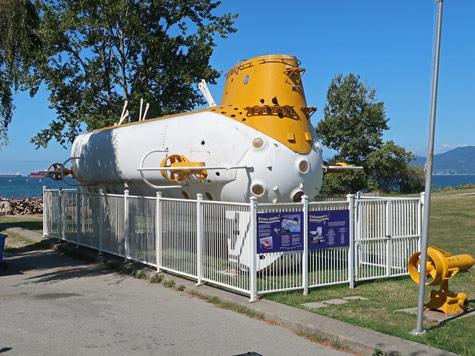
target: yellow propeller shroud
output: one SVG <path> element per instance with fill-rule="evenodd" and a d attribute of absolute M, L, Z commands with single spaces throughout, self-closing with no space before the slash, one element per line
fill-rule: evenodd
<path fill-rule="evenodd" d="M 429 279 L 425 285 L 440 285 L 440 289 L 430 291 L 430 301 L 423 307 L 426 309 L 443 311 L 447 315 L 455 315 L 463 313 L 468 306 L 467 294 L 463 293 L 456 294 L 448 290 L 448 280 L 458 273 L 467 272 L 473 265 L 475 261 L 471 256 L 466 254 L 460 255 L 453 255 L 448 252 L 436 247 L 432 246 L 427 249 L 428 258 L 426 264 L 426 275 Z M 420 264 L 420 251 L 411 256 L 408 265 L 409 273 L 414 282 L 419 284 L 420 278 L 420 274 L 418 268 Z"/>
<path fill-rule="evenodd" d="M 160 166 L 166 168 L 176 168 L 176 170 L 161 170 L 163 177 L 173 182 L 179 182 L 183 181 L 191 175 L 198 175 L 200 179 L 205 179 L 207 176 L 207 171 L 199 168 L 205 166 L 205 162 L 191 162 L 183 155 L 179 155 L 175 154 L 167 157 L 163 159 Z M 196 167 L 198 169 L 193 169 Z"/>

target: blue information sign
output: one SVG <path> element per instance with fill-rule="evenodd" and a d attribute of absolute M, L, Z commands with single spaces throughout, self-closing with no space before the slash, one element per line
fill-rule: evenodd
<path fill-rule="evenodd" d="M 257 250 L 258 254 L 277 252 L 295 251 L 299 251 L 303 250 L 303 212 L 276 212 L 274 213 L 258 213 Z M 349 210 L 331 210 L 329 211 L 313 211 L 308 213 L 308 232 L 309 250 L 349 246 Z"/>
<path fill-rule="evenodd" d="M 332 210 L 328 211 L 317 211 L 309 212 L 308 220 L 309 242 L 309 249 L 333 248 L 336 247 L 349 246 L 349 210 Z"/>
<path fill-rule="evenodd" d="M 257 250 L 258 254 L 276 252 L 297 251 L 303 249 L 303 231 L 302 212 L 277 212 L 275 213 L 258 213 L 257 216 L 258 221 L 257 242 L 258 243 Z"/>

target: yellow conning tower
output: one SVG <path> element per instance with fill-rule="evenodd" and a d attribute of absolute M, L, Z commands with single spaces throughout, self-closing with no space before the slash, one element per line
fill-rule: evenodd
<path fill-rule="evenodd" d="M 313 128 L 310 122 L 310 116 L 315 112 L 317 108 L 307 106 L 302 81 L 302 76 L 305 72 L 305 68 L 300 68 L 296 57 L 284 55 L 266 55 L 242 62 L 230 69 L 226 76 L 226 82 L 221 105 L 210 110 L 234 119 L 255 129 L 275 139 L 298 153 L 306 153 L 310 151 L 313 143 Z"/>

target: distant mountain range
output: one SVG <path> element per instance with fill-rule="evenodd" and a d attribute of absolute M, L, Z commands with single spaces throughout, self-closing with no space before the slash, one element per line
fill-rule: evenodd
<path fill-rule="evenodd" d="M 459 147 L 447 152 L 436 155 L 434 155 L 433 168 L 433 174 L 438 175 L 475 175 L 475 146 L 467 146 L 463 147 Z M 415 161 L 411 162 L 411 165 L 420 165 L 423 169 L 426 162 L 426 157 L 418 157 Z"/>

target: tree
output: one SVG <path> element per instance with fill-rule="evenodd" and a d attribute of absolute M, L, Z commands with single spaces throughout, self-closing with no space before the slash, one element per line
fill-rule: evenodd
<path fill-rule="evenodd" d="M 7 134 L 8 126 L 12 119 L 14 110 L 13 99 L 13 92 L 19 89 L 31 89 L 31 96 L 35 93 L 35 86 L 31 85 L 34 80 L 34 73 L 33 68 L 36 61 L 36 57 L 39 53 L 41 41 L 39 37 L 36 33 L 39 25 L 39 17 L 35 7 L 29 0 L 0 0 L 0 31 L 2 35 L 0 37 L 0 146 L 7 143 Z"/>
<path fill-rule="evenodd" d="M 399 190 L 403 192 L 418 192 L 424 183 L 419 170 L 408 165 L 416 158 L 412 153 L 397 145 L 391 140 L 384 143 L 382 138 L 384 130 L 389 130 L 383 102 L 376 102 L 376 90 L 368 88 L 360 82 L 360 77 L 350 74 L 344 77 L 340 74 L 333 79 L 328 89 L 327 96 L 327 102 L 324 109 L 324 119 L 319 122 L 316 128 L 322 144 L 337 151 L 336 155 L 332 158 L 333 162 L 341 161 L 358 165 L 363 167 L 363 171 L 352 171 L 342 174 L 331 174 L 325 175 L 321 193 L 325 195 L 353 193 L 363 189 L 374 190 L 378 189 L 384 191 Z"/>
<path fill-rule="evenodd" d="M 369 89 L 360 82 L 360 77 L 353 74 L 345 76 L 341 74 L 333 79 L 327 91 L 327 102 L 324 108 L 324 119 L 319 122 L 316 128 L 317 133 L 321 140 L 322 144 L 338 152 L 331 160 L 335 162 L 341 161 L 365 167 L 365 171 L 350 172 L 343 174 L 329 174 L 324 177 L 322 194 L 339 194 L 359 191 L 368 186 L 368 173 L 366 160 L 370 153 L 381 148 L 383 144 L 382 133 L 389 128 L 387 124 L 390 118 L 386 118 L 383 102 L 376 102 L 376 93 L 374 89 Z"/>
<path fill-rule="evenodd" d="M 349 193 L 355 193 L 363 188 L 367 187 L 368 182 L 368 178 L 366 172 L 361 170 L 356 171 L 351 171 L 343 173 L 332 173 L 324 175 L 323 182 L 320 194 L 325 196 L 340 195 L 340 196 L 345 195 Z"/>
<path fill-rule="evenodd" d="M 129 102 L 130 120 L 138 120 L 140 98 L 150 104 L 149 117 L 171 114 L 192 109 L 196 105 L 204 103 L 201 93 L 191 85 L 204 79 L 213 84 L 220 73 L 209 65 L 209 60 L 216 45 L 214 38 L 217 34 L 224 38 L 237 30 L 233 26 L 235 15 L 227 14 L 220 16 L 213 14 L 221 2 L 209 0 L 64 0 L 35 0 L 35 9 L 39 16 L 39 24 L 32 32 L 41 39 L 41 51 L 37 52 L 26 81 L 30 85 L 21 89 L 37 90 L 40 83 L 44 83 L 49 91 L 50 107 L 56 110 L 57 118 L 31 140 L 38 146 L 46 146 L 52 138 L 63 144 L 73 141 L 83 128 L 90 130 L 110 125 L 118 121 L 125 100 Z M 2 0 L 0 11 L 5 7 L 9 0 Z M 0 52 L 6 52 L 3 43 Z M 20 54 L 21 60 L 26 56 Z"/>
<path fill-rule="evenodd" d="M 409 163 L 417 158 L 411 152 L 407 152 L 403 147 L 397 145 L 391 140 L 385 143 L 381 149 L 371 152 L 367 158 L 367 166 L 370 178 L 374 180 L 381 191 L 386 192 L 393 190 L 401 190 L 402 186 L 406 191 L 414 182 L 410 183 L 408 172 L 411 173 Z"/>
<path fill-rule="evenodd" d="M 376 93 L 374 89 L 369 89 L 360 82 L 360 77 L 350 74 L 344 77 L 340 74 L 333 79 L 327 91 L 327 102 L 324 108 L 324 119 L 319 122 L 316 129 L 323 145 L 339 152 L 334 158 L 340 160 L 360 165 L 364 165 L 367 156 L 372 152 L 382 147 L 383 142 L 382 137 L 383 131 L 388 129 L 387 123 L 390 119 L 385 117 L 384 102 L 375 102 Z"/>
<path fill-rule="evenodd" d="M 416 165 L 417 166 L 409 166 L 406 172 L 402 173 L 400 184 L 399 183 L 401 193 L 419 193 L 425 190 L 425 172 L 420 166 Z"/>

